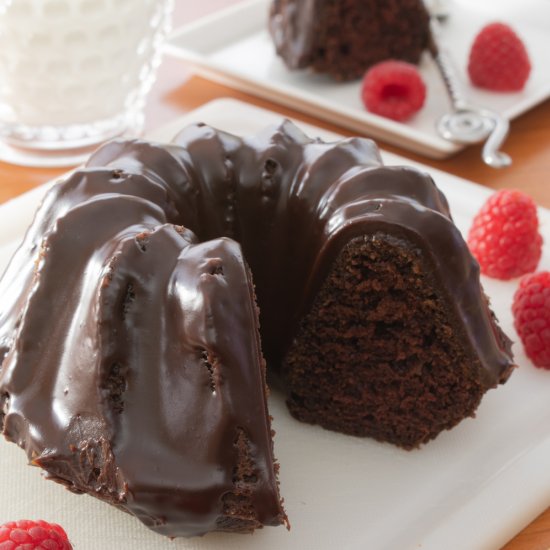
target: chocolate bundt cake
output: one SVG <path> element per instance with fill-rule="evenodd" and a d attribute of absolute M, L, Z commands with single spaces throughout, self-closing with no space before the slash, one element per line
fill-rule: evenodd
<path fill-rule="evenodd" d="M 0 422 L 4 435 L 24 448 L 32 462 L 73 491 L 90 493 L 138 516 L 147 526 L 170 536 L 199 534 L 211 530 L 246 531 L 287 521 L 278 494 L 254 296 L 259 304 L 262 347 L 269 365 L 286 387 L 290 410 L 297 418 L 350 434 L 369 436 L 411 449 L 474 413 L 485 391 L 505 381 L 513 368 L 509 341 L 496 324 L 480 285 L 478 267 L 450 216 L 447 202 L 428 175 L 411 168 L 383 166 L 374 143 L 357 137 L 330 144 L 311 139 L 287 121 L 254 137 L 243 139 L 200 124 L 184 129 L 170 146 L 137 141 L 114 141 L 97 150 L 86 166 L 49 192 L 23 242 L 0 282 Z M 244 257 L 254 277 L 255 294 Z"/>
<path fill-rule="evenodd" d="M 310 68 L 319 73 L 327 73 L 339 80 L 350 80 L 361 78 L 371 65 L 387 59 L 399 59 L 418 64 L 423 50 L 428 47 L 429 33 L 429 16 L 422 0 L 273 0 L 269 16 L 269 29 L 278 53 L 290 69 Z"/>

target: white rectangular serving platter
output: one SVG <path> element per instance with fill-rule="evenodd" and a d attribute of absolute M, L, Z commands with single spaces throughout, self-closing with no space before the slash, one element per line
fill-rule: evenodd
<path fill-rule="evenodd" d="M 270 0 L 247 0 L 190 24 L 174 32 L 167 46 L 167 51 L 191 64 L 199 74 L 348 128 L 354 131 L 407 149 L 432 158 L 444 158 L 464 148 L 439 137 L 435 129 L 435 122 L 451 108 L 443 83 L 432 59 L 426 54 L 421 61 L 420 69 L 429 93 L 424 108 L 408 123 L 400 123 L 366 112 L 360 98 L 360 82 L 338 83 L 323 75 L 315 75 L 307 71 L 290 72 L 276 55 L 267 28 L 267 20 Z M 493 109 L 512 119 L 523 113 L 550 96 L 550 74 L 547 57 L 550 46 L 550 3 L 546 0 L 449 0 L 450 18 L 444 23 L 442 37 L 452 55 L 466 95 L 475 104 Z M 533 71 L 525 89 L 521 92 L 500 94 L 483 91 L 470 85 L 466 72 L 467 56 L 475 35 L 484 24 L 495 19 L 506 22 L 513 26 L 525 42 L 532 60 Z"/>
<path fill-rule="evenodd" d="M 310 550 L 497 550 L 550 504 L 550 372 L 535 369 L 525 357 L 520 344 L 513 346 L 519 367 L 507 384 L 486 394 L 475 419 L 468 419 L 419 450 L 407 452 L 387 444 L 333 433 L 294 421 L 287 412 L 281 396 L 274 392 L 269 403 L 276 433 L 275 452 L 281 466 L 281 490 L 292 526 L 289 533 L 283 528 L 266 528 L 250 536 L 211 534 L 202 538 L 169 540 L 150 532 L 132 517 L 90 497 L 74 495 L 54 483 L 41 479 L 40 470 L 26 465 L 25 455 L 16 445 L 0 440 L 0 522 L 23 518 L 42 518 L 63 524 L 78 550 L 164 550 L 285 550 L 289 549 Z M 237 134 L 250 134 L 281 120 L 280 115 L 232 100 L 217 100 L 178 120 L 149 137 L 165 142 L 187 123 L 200 121 Z M 0 206 L 0 272 L 2 272 L 48 186 L 44 186 Z M 448 198 L 459 229 L 466 231 L 474 214 L 491 191 L 438 170 L 429 170 Z M 484 285 L 505 331 L 516 340 L 509 306 L 518 281 L 503 282 L 484 279 Z M 322 129 L 298 123 L 310 135 L 332 140 L 339 137 Z M 540 208 L 541 230 L 548 236 L 550 212 Z M 403 158 L 383 152 L 386 164 L 407 163 Z M 549 249 L 546 244 L 540 268 L 550 269 Z"/>

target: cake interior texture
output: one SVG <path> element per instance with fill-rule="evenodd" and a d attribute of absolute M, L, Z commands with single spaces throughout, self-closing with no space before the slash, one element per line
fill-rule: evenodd
<path fill-rule="evenodd" d="M 410 448 L 416 447 L 455 425 L 464 418 L 473 415 L 485 390 L 479 377 L 480 365 L 474 350 L 464 344 L 467 340 L 454 311 L 452 297 L 444 295 L 425 254 L 408 238 L 377 232 L 351 240 L 341 252 L 316 298 L 311 310 L 302 322 L 300 330 L 283 368 L 290 392 L 288 404 L 293 415 L 300 420 L 321 425 L 326 428 L 358 436 L 366 436 Z"/>

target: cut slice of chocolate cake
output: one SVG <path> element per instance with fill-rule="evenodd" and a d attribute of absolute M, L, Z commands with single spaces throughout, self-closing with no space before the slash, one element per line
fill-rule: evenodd
<path fill-rule="evenodd" d="M 289 392 L 288 407 L 297 419 L 351 435 L 371 437 L 410 449 L 425 443 L 474 413 L 487 389 L 505 381 L 512 372 L 512 363 L 502 363 L 502 359 L 511 356 L 511 342 L 497 326 L 485 295 L 480 291 L 478 267 L 463 244 L 461 249 L 455 245 L 462 240 L 458 231 L 445 231 L 447 217 L 409 201 L 410 215 L 402 205 L 393 204 L 390 193 L 386 200 L 372 202 L 372 212 L 380 212 L 380 217 L 363 220 L 363 234 L 350 238 L 338 253 L 306 316 L 302 319 L 298 333 L 283 364 L 283 375 Z M 422 236 L 414 230 L 424 223 Z M 399 221 L 396 226 L 388 223 L 392 218 Z"/>
<path fill-rule="evenodd" d="M 429 37 L 429 16 L 422 0 L 274 0 L 271 5 L 269 28 L 277 51 L 290 69 L 312 68 L 316 72 L 329 74 L 340 81 L 361 78 L 369 67 L 378 62 L 388 59 L 398 59 L 418 64 L 423 50 L 427 48 Z"/>

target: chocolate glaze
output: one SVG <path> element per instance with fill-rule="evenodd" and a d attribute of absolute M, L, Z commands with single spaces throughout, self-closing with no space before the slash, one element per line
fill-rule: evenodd
<path fill-rule="evenodd" d="M 308 67 L 313 60 L 315 41 L 315 27 L 312 23 L 316 20 L 316 8 L 319 4 L 318 0 L 302 0 L 298 2 L 287 2 L 276 0 L 271 4 L 269 22 L 269 29 L 278 54 L 283 58 L 287 66 L 291 69 L 300 69 Z"/>
<path fill-rule="evenodd" d="M 238 460 L 235 441 L 244 432 L 258 479 L 248 491 L 260 524 L 276 525 L 286 521 L 278 496 L 265 398 L 262 362 L 250 282 L 240 250 L 252 269 L 260 311 L 263 349 L 275 369 L 291 346 L 298 326 L 338 253 L 355 236 L 380 231 L 409 238 L 425 251 L 434 267 L 434 276 L 462 324 L 468 345 L 482 364 L 481 379 L 488 388 L 506 380 L 512 369 L 510 343 L 495 323 L 480 286 L 478 266 L 451 219 L 448 204 L 429 176 L 411 168 L 383 167 L 376 148 L 370 140 L 354 138 L 331 144 L 310 139 L 287 121 L 252 138 L 241 138 L 198 124 L 184 129 L 169 146 L 136 141 L 115 141 L 99 149 L 87 166 L 50 191 L 1 281 L 0 342 L 0 418 L 5 436 L 23 447 L 32 462 L 45 468 L 50 476 L 77 491 L 90 492 L 138 516 L 147 526 L 170 536 L 199 534 L 218 528 L 225 495 L 234 492 L 234 472 Z"/>
<path fill-rule="evenodd" d="M 9 397 L 4 406 L 4 435 L 25 449 L 32 463 L 46 468 L 49 477 L 68 485 L 72 490 L 89 492 L 137 515 L 148 527 L 170 536 L 201 534 L 216 529 L 223 511 L 223 498 L 234 491 L 233 475 L 238 463 L 237 438 L 245 433 L 257 479 L 249 493 L 259 524 L 276 525 L 286 520 L 278 496 L 264 386 L 264 375 L 251 286 L 238 243 L 222 238 L 199 244 L 192 233 L 172 224 L 179 216 L 169 184 L 162 185 L 144 176 L 101 167 L 80 171 L 50 193 L 2 282 L 12 286 L 12 269 L 24 273 L 26 300 L 17 302 L 11 316 L 23 315 L 15 328 L 4 301 L 2 334 L 7 346 L 1 372 L 0 393 Z M 17 336 L 5 333 L 14 327 Z"/>

